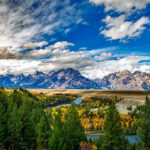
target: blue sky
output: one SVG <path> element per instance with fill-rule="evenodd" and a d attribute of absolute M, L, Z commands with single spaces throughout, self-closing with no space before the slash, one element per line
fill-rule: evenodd
<path fill-rule="evenodd" d="M 25 0 L 27 1 L 19 0 L 1 0 L 0 3 L 0 68 L 0 74 L 18 74 L 22 73 L 27 74 L 33 73 L 36 71 L 42 71 L 46 73 L 51 72 L 49 71 L 65 68 L 71 68 L 79 70 L 83 75 L 91 79 L 100 78 L 110 73 L 126 70 L 133 72 L 138 70 L 145 72 L 150 72 L 150 17 L 150 0 L 107 0 L 52 0 Z"/>

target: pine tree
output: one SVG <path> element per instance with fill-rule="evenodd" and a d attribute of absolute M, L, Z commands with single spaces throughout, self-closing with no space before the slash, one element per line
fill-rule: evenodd
<path fill-rule="evenodd" d="M 122 136 L 122 134 L 121 121 L 119 113 L 117 110 L 116 105 L 115 107 L 115 102 L 112 102 L 112 103 L 109 108 L 107 113 L 106 114 L 106 119 L 104 125 L 105 134 L 103 138 L 102 146 L 103 150 L 126 150 L 125 145 L 125 140 Z"/>
<path fill-rule="evenodd" d="M 56 111 L 58 111 L 58 113 L 55 117 L 54 123 L 53 124 L 53 128 L 51 136 L 49 140 L 49 146 L 50 150 L 60 150 L 60 149 L 62 150 L 64 147 L 66 143 L 64 142 L 66 134 L 64 132 L 64 124 L 61 119 L 62 118 L 62 114 L 60 109 Z"/>
<path fill-rule="evenodd" d="M 138 131 L 138 135 L 140 138 L 141 142 L 139 146 L 139 149 L 144 150 L 149 150 L 150 148 L 150 101 L 148 97 L 146 97 L 146 101 L 144 107 L 144 109 L 140 111 L 140 116 L 141 118 L 139 122 L 140 129 Z"/>
<path fill-rule="evenodd" d="M 9 148 L 12 150 L 20 149 L 20 150 L 22 149 L 23 141 L 21 132 L 22 130 L 23 125 L 21 121 L 20 117 L 18 113 L 18 109 L 16 103 L 13 108 L 12 112 L 8 121 L 9 138 Z"/>
<path fill-rule="evenodd" d="M 4 149 L 4 147 L 5 149 L 7 144 L 8 138 L 8 134 L 7 123 L 7 119 L 8 115 L 7 112 L 8 102 L 6 93 L 2 90 L 0 90 L 0 148 Z"/>
<path fill-rule="evenodd" d="M 22 96 L 20 92 L 19 92 L 15 89 L 11 95 L 11 99 L 15 104 L 16 102 L 17 107 L 20 107 L 22 103 Z"/>
<path fill-rule="evenodd" d="M 78 113 L 74 104 L 70 106 L 69 109 L 69 110 L 66 117 L 65 128 L 66 141 L 67 141 L 69 147 L 68 146 L 68 150 L 69 150 L 69 148 L 70 146 L 70 149 L 74 150 L 79 149 L 79 146 L 81 141 L 85 141 L 86 139 L 85 133 L 84 132 L 84 128 L 82 126 L 81 122 L 79 118 Z"/>
<path fill-rule="evenodd" d="M 50 122 L 47 117 L 46 113 L 44 112 L 42 116 L 38 125 L 38 136 L 37 141 L 38 149 L 48 149 L 48 144 L 50 137 L 51 133 Z"/>
<path fill-rule="evenodd" d="M 36 149 L 36 139 L 37 137 L 36 126 L 33 114 L 32 111 L 33 113 L 33 109 L 31 103 L 31 101 L 29 104 L 28 99 L 26 99 L 20 107 L 19 110 L 19 115 L 23 125 L 21 132 L 23 140 L 23 147 L 29 149 Z"/>

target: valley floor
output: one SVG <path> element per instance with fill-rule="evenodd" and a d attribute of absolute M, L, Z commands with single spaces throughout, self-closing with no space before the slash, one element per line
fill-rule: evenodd
<path fill-rule="evenodd" d="M 140 105 L 144 104 L 146 95 L 150 95 L 150 91 L 142 90 L 93 90 L 75 89 L 27 89 L 32 92 L 43 93 L 47 95 L 60 94 L 74 94 L 79 96 L 80 97 L 98 97 L 109 98 L 113 98 L 117 97 L 122 99 L 119 103 L 118 101 L 117 107 L 120 113 L 126 114 L 128 113 L 127 106 L 128 108 L 131 104 L 133 109 L 138 105 Z"/>

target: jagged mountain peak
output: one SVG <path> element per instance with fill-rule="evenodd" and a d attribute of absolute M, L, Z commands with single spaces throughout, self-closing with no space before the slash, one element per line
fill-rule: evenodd
<path fill-rule="evenodd" d="M 100 84 L 102 88 L 113 89 L 140 89 L 138 90 L 143 89 L 150 89 L 150 74 L 143 72 L 137 71 L 133 73 L 129 72 L 131 71 L 125 70 L 124 71 L 113 73 L 108 75 L 103 78 L 98 80 L 97 78 L 96 82 Z"/>
<path fill-rule="evenodd" d="M 94 81 L 87 78 L 81 75 L 79 71 L 71 68 L 67 68 L 65 69 L 61 69 L 56 71 L 52 71 L 47 74 L 42 72 L 37 71 L 33 74 L 26 75 L 22 74 L 18 75 L 0 75 L 0 86 L 9 87 L 13 87 L 34 88 L 39 88 L 68 89 L 150 89 L 150 73 L 148 73 L 137 71 L 133 73 L 129 72 L 131 71 L 125 70 L 120 72 L 112 73 L 106 76 L 101 79 L 97 79 Z"/>
<path fill-rule="evenodd" d="M 116 73 L 116 75 L 121 76 L 131 75 L 132 74 L 129 70 L 126 70 Z"/>
<path fill-rule="evenodd" d="M 37 71 L 32 75 L 35 76 L 41 76 L 45 75 L 43 72 Z"/>
<path fill-rule="evenodd" d="M 47 74 L 37 71 L 33 74 L 30 74 L 26 76 L 14 76 L 13 78 L 9 78 L 9 75 L 6 76 L 10 81 L 8 80 L 6 85 L 2 82 L 0 84 L 0 86 L 9 87 L 15 87 L 34 88 L 52 88 L 75 89 L 98 89 L 99 87 L 99 85 L 93 81 L 86 78 L 80 74 L 80 72 L 71 68 L 67 68 L 65 69 L 58 70 L 56 71 L 52 71 Z M 5 77 L 4 75 L 3 78 L 1 76 L 0 80 L 4 81 L 3 80 L 4 76 Z M 9 86 L 9 81 L 12 84 L 10 85 Z"/>
<path fill-rule="evenodd" d="M 67 74 L 71 74 L 80 75 L 80 72 L 77 70 L 70 68 L 65 68 L 67 69 L 62 69 L 55 72 L 57 74 L 62 73 Z"/>

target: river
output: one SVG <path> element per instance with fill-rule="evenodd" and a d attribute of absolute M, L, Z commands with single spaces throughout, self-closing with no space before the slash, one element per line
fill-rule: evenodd
<path fill-rule="evenodd" d="M 76 98 L 73 103 L 78 104 L 80 104 L 82 100 L 82 98 Z"/>
<path fill-rule="evenodd" d="M 137 143 L 139 140 L 137 136 L 138 135 L 125 135 L 125 139 L 126 137 L 130 142 L 132 144 Z M 91 139 L 89 138 L 93 139 L 97 139 L 101 136 L 97 134 L 98 135 L 91 135 L 93 134 L 85 136 L 88 138 L 86 139 Z"/>

